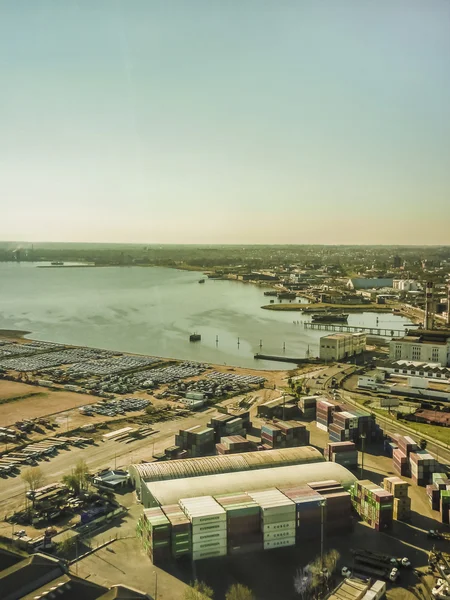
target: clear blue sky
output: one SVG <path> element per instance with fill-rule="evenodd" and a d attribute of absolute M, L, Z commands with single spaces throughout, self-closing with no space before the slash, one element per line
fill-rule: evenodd
<path fill-rule="evenodd" d="M 383 243 L 450 244 L 450 1 L 439 0 L 0 0 L 0 240 L 216 243 Z"/>

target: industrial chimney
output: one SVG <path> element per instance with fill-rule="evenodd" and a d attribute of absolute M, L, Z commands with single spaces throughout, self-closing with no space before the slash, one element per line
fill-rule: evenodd
<path fill-rule="evenodd" d="M 434 309 L 433 302 L 433 281 L 427 281 L 426 284 L 425 305 L 425 309 L 424 328 L 427 330 L 433 330 L 433 320 L 434 312 L 433 314 Z"/>

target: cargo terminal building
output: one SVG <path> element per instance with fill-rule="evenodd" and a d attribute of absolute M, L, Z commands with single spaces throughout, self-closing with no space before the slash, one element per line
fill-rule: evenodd
<path fill-rule="evenodd" d="M 185 556 L 196 560 L 261 551 L 319 541 L 322 535 L 348 535 L 352 529 L 352 503 L 349 491 L 357 479 L 346 468 L 336 463 L 318 462 L 313 463 L 149 482 L 142 484 L 143 515 L 138 524 L 137 533 L 154 564 Z"/>

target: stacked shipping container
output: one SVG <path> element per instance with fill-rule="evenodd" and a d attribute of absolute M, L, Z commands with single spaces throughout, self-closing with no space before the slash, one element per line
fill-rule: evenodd
<path fill-rule="evenodd" d="M 296 541 L 296 504 L 277 489 L 272 489 L 259 492 L 250 492 L 249 495 L 261 508 L 261 528 L 263 535 L 263 546 L 265 550 L 269 549 L 295 545 Z"/>
<path fill-rule="evenodd" d="M 237 435 L 238 436 L 229 436 L 221 438 L 220 444 L 216 444 L 216 449 L 219 454 L 223 455 L 249 451 L 252 449 L 252 445 L 250 441 L 241 436 Z"/>
<path fill-rule="evenodd" d="M 185 430 L 180 430 L 178 435 L 175 436 L 175 443 L 181 450 L 186 450 L 189 457 L 201 457 L 214 451 L 214 430 L 210 428 L 202 428 L 199 426 L 195 426 Z"/>
<path fill-rule="evenodd" d="M 227 528 L 226 513 L 223 507 L 210 496 L 203 496 L 203 497 L 180 499 L 180 506 L 190 521 L 192 528 L 192 558 L 195 560 L 226 555 L 227 551 Z"/>
<path fill-rule="evenodd" d="M 326 460 L 340 464 L 350 469 L 357 467 L 358 461 L 358 453 L 354 442 L 347 441 L 345 442 L 336 442 L 327 444 L 325 451 L 325 456 Z"/>
<path fill-rule="evenodd" d="M 295 447 L 309 445 L 310 435 L 305 425 L 294 421 L 291 422 L 277 421 L 276 422 L 263 424 L 261 428 L 261 441 L 264 446 L 270 449 Z"/>
<path fill-rule="evenodd" d="M 263 536 L 261 530 L 261 518 L 259 505 L 247 493 L 239 493 L 216 496 L 215 500 L 223 507 L 226 512 L 227 526 L 227 540 L 228 554 L 232 555 L 242 553 L 259 551 L 263 549 Z"/>
<path fill-rule="evenodd" d="M 438 470 L 438 464 L 434 458 L 426 451 L 416 450 L 418 451 L 409 453 L 411 475 L 413 482 L 419 485 L 425 485 L 430 483 L 432 479 L 432 474 Z"/>
<path fill-rule="evenodd" d="M 357 513 L 372 527 L 378 531 L 388 529 L 392 526 L 393 516 L 393 496 L 382 488 L 368 480 L 356 481 L 352 489 L 353 505 Z"/>
<path fill-rule="evenodd" d="M 320 397 L 318 396 L 305 396 L 300 398 L 299 403 L 299 407 L 301 411 L 304 418 L 307 419 L 316 419 L 316 404 Z"/>
<path fill-rule="evenodd" d="M 397 477 L 388 477 L 383 480 L 384 489 L 393 496 L 393 517 L 395 520 L 406 521 L 410 519 L 411 505 L 411 500 L 408 496 L 408 483 Z"/>
<path fill-rule="evenodd" d="M 300 543 L 310 540 L 316 540 L 320 538 L 321 533 L 322 511 L 323 511 L 324 524 L 326 519 L 326 499 L 308 485 L 302 485 L 295 488 L 280 488 L 281 492 L 295 503 L 296 509 L 296 543 Z"/>
<path fill-rule="evenodd" d="M 161 508 L 171 525 L 171 553 L 174 558 L 179 558 L 186 555 L 190 555 L 192 550 L 192 542 L 190 521 L 189 520 L 178 504 L 162 506 Z"/>
<path fill-rule="evenodd" d="M 170 523 L 168 519 L 160 508 L 153 508 L 149 509 L 145 509 L 142 518 L 138 527 L 138 532 L 142 538 L 144 547 L 154 564 L 168 560 L 171 555 L 171 530 Z"/>
<path fill-rule="evenodd" d="M 333 414 L 336 408 L 336 405 L 324 399 L 322 399 L 316 402 L 316 424 L 318 428 L 324 431 L 328 431 L 329 426 L 333 420 Z M 335 441 L 341 441 L 340 439 Z"/>

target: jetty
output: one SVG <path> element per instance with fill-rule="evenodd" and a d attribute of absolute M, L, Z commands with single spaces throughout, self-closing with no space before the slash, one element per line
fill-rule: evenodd
<path fill-rule="evenodd" d="M 320 330 L 351 333 L 365 333 L 376 336 L 385 337 L 401 337 L 405 335 L 405 331 L 396 329 L 373 327 L 365 327 L 345 325 L 334 323 L 314 322 L 304 322 L 304 329 Z"/>

